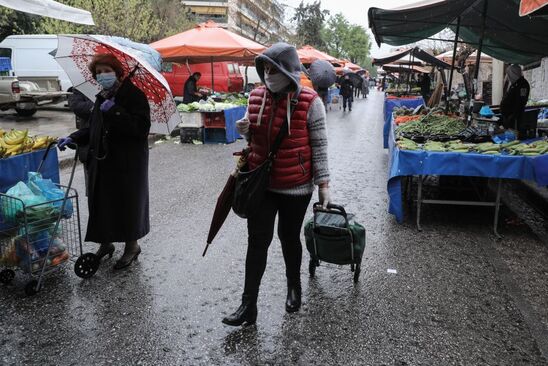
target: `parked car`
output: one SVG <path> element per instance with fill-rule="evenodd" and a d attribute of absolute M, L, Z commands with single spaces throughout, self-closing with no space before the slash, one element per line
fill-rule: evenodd
<path fill-rule="evenodd" d="M 30 81 L 36 83 L 44 91 L 67 91 L 72 85 L 68 76 L 56 61 L 53 56 L 58 44 L 58 40 L 56 35 L 12 35 L 5 38 L 0 44 L 0 57 L 9 57 L 11 60 L 12 72 L 11 76 L 16 76 L 20 82 L 25 81 Z"/>
<path fill-rule="evenodd" d="M 208 88 L 212 87 L 211 63 L 197 64 L 186 65 L 168 62 L 164 62 L 162 68 L 162 73 L 169 85 L 174 96 L 183 96 L 184 85 L 189 76 L 195 72 L 200 72 L 202 75 L 198 83 L 198 87 Z M 213 64 L 214 75 L 214 91 L 219 92 L 239 92 L 243 91 L 243 87 L 244 79 L 239 70 L 238 64 L 227 62 L 218 62 Z"/>
<path fill-rule="evenodd" d="M 56 104 L 61 102 L 66 99 L 69 93 L 60 91 L 44 91 L 39 85 L 34 82 L 28 81 L 19 81 L 15 76 L 0 76 L 0 110 L 4 111 L 11 109 L 15 109 L 18 114 L 22 116 L 31 116 L 35 114 L 39 106 L 49 104 Z"/>
<path fill-rule="evenodd" d="M 254 66 L 240 66 L 240 72 L 242 75 L 244 79 L 244 84 L 247 76 L 246 90 L 245 91 L 247 92 L 253 89 L 254 89 L 255 85 L 262 83 L 262 82 Z"/>

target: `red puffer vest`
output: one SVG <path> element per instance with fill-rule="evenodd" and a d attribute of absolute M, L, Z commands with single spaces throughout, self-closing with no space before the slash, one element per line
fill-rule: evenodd
<path fill-rule="evenodd" d="M 297 104 L 291 117 L 290 134 L 283 139 L 274 161 L 271 173 L 270 188 L 277 189 L 289 189 L 308 183 L 312 178 L 312 149 L 310 145 L 307 123 L 308 112 L 311 104 L 318 95 L 314 90 L 304 87 L 299 95 Z M 250 122 L 251 141 L 250 146 L 251 150 L 247 160 L 250 169 L 254 169 L 266 160 L 271 146 L 274 142 L 279 131 L 287 116 L 287 98 L 283 98 L 277 101 L 273 100 L 270 93 L 266 91 L 266 101 L 260 125 L 258 119 L 265 92 L 265 87 L 253 90 L 250 96 L 248 111 Z M 270 115 L 274 109 L 275 116 Z"/>

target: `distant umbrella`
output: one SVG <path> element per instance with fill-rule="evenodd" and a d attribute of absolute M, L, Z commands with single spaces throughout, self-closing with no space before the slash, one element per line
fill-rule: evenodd
<path fill-rule="evenodd" d="M 344 74 L 343 78 L 347 76 L 348 76 L 352 83 L 354 87 L 358 87 L 362 84 L 363 80 L 363 78 L 359 75 L 353 72 L 348 72 Z"/>
<path fill-rule="evenodd" d="M 316 60 L 310 65 L 309 72 L 310 78 L 315 87 L 324 88 L 328 88 L 335 83 L 337 78 L 335 70 L 331 63 L 327 61 L 323 60 Z"/>

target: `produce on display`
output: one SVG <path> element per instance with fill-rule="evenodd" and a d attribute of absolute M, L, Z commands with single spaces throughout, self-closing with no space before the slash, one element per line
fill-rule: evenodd
<path fill-rule="evenodd" d="M 28 130 L 17 130 L 13 129 L 8 132 L 0 129 L 0 158 L 6 158 L 21 154 L 46 148 L 50 143 L 56 140 L 55 138 L 48 136 L 36 136 L 34 137 L 28 136 Z"/>
<path fill-rule="evenodd" d="M 396 129 L 396 135 L 401 136 L 404 134 L 425 136 L 428 140 L 428 136 L 456 136 L 467 127 L 466 126 L 465 122 L 459 118 L 445 115 L 430 113 L 420 119 L 412 121 L 399 125 Z"/>
<path fill-rule="evenodd" d="M 453 140 L 444 142 L 428 140 L 423 144 L 419 144 L 408 138 L 401 137 L 395 142 L 399 149 L 404 150 L 420 150 L 436 152 L 471 153 L 490 155 L 495 155 L 499 154 L 506 155 L 536 156 L 548 154 L 548 140 L 544 139 L 526 143 L 517 140 L 503 144 L 496 144 L 492 142 L 477 143 L 467 143 L 460 140 Z"/>
<path fill-rule="evenodd" d="M 221 95 L 214 95 L 206 100 L 202 100 L 199 102 L 194 102 L 187 104 L 182 103 L 177 106 L 177 109 L 181 112 L 219 112 L 228 109 L 234 108 L 240 106 L 247 106 L 248 102 L 247 98 L 245 96 L 238 94 L 225 94 Z"/>
<path fill-rule="evenodd" d="M 401 115 L 396 117 L 395 116 L 394 122 L 398 125 L 412 121 L 414 121 L 419 119 L 423 116 L 419 115 Z"/>

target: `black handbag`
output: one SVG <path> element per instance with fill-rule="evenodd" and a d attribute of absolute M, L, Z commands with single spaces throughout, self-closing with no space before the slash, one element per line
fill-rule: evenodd
<path fill-rule="evenodd" d="M 286 118 L 270 150 L 269 154 L 264 162 L 253 170 L 246 170 L 247 164 L 240 171 L 236 179 L 232 209 L 240 218 L 248 218 L 258 211 L 264 201 L 264 197 L 269 185 L 271 171 L 274 159 L 283 139 L 288 131 L 288 122 Z M 298 101 L 298 93 L 296 93 L 291 100 L 291 115 Z"/>

